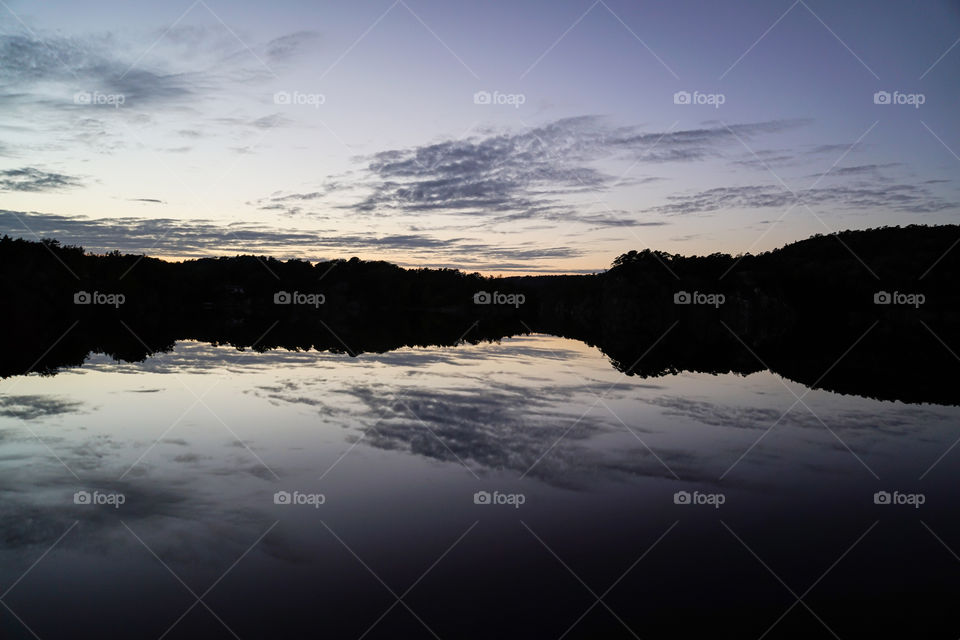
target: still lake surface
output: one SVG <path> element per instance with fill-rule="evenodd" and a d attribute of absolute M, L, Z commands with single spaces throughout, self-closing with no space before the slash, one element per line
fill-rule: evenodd
<path fill-rule="evenodd" d="M 862 637 L 901 628 L 928 637 L 957 637 L 960 623 L 952 609 L 960 589 L 960 482 L 960 407 L 882 401 L 812 389 L 766 371 L 749 375 L 682 372 L 660 377 L 625 376 L 594 348 L 573 340 L 535 334 L 472 345 L 403 349 L 381 354 L 348 355 L 277 350 L 261 353 L 188 341 L 139 363 L 119 363 L 99 354 L 54 376 L 27 375 L 0 382 L 0 638 L 272 638 L 343 637 L 508 638 L 684 637 L 708 629 L 716 637 Z"/>

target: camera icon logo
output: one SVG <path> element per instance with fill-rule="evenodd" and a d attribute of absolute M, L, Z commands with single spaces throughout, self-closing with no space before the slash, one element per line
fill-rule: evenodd
<path fill-rule="evenodd" d="M 492 497 L 490 493 L 486 491 L 478 491 L 473 495 L 474 504 L 483 505 L 492 503 Z"/>
<path fill-rule="evenodd" d="M 875 104 L 882 105 L 891 104 L 891 94 L 886 91 L 878 91 L 874 93 L 873 100 Z"/>
<path fill-rule="evenodd" d="M 879 491 L 874 493 L 874 503 L 882 505 L 891 504 L 891 494 L 886 491 Z"/>
<path fill-rule="evenodd" d="M 79 291 L 74 294 L 73 300 L 74 304 L 83 305 L 88 305 L 92 303 L 92 297 L 90 293 L 85 291 Z"/>
<path fill-rule="evenodd" d="M 281 91 L 275 93 L 273 97 L 274 104 L 279 105 L 291 105 L 291 94 L 285 91 Z"/>
<path fill-rule="evenodd" d="M 874 304 L 888 305 L 892 303 L 892 298 L 890 293 L 885 291 L 879 291 L 874 294 Z"/>
<path fill-rule="evenodd" d="M 477 92 L 473 95 L 473 100 L 475 104 L 482 105 L 488 105 L 492 103 L 492 97 L 490 92 L 481 90 Z"/>
<path fill-rule="evenodd" d="M 691 304 L 692 300 L 690 293 L 685 291 L 680 291 L 674 293 L 674 304 L 678 304 L 685 305 Z"/>
<path fill-rule="evenodd" d="M 480 305 L 487 305 L 492 303 L 492 297 L 490 293 L 485 291 L 478 291 L 473 296 L 473 303 Z"/>
<path fill-rule="evenodd" d="M 91 494 L 89 492 L 81 490 L 74 493 L 73 498 L 74 503 L 80 505 L 86 505 L 91 504 L 92 498 Z"/>
<path fill-rule="evenodd" d="M 691 504 L 691 495 L 689 492 L 680 490 L 674 493 L 673 500 L 675 504 L 683 505 L 687 504 Z"/>
<path fill-rule="evenodd" d="M 274 294 L 274 304 L 287 305 L 292 303 L 292 297 L 290 293 L 285 291 L 279 291 Z"/>
<path fill-rule="evenodd" d="M 291 492 L 284 491 L 276 491 L 273 498 L 274 504 L 281 505 L 287 505 L 291 504 L 292 500 Z"/>
<path fill-rule="evenodd" d="M 687 105 L 691 104 L 691 94 L 686 91 L 678 91 L 673 94 L 673 100 L 674 104 L 681 105 Z"/>

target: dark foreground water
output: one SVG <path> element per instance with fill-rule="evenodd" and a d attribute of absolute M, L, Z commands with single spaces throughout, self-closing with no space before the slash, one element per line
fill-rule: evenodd
<path fill-rule="evenodd" d="M 622 375 L 597 350 L 572 340 L 533 335 L 478 345 L 409 349 L 361 357 L 312 352 L 251 353 L 187 341 L 140 364 L 118 364 L 101 355 L 55 376 L 20 376 L 0 381 L 0 638 L 470 638 L 895 637 L 958 637 L 960 628 L 955 602 L 960 591 L 959 408 L 873 400 L 807 388 L 766 371 L 744 376 L 683 373 L 648 379 Z"/>

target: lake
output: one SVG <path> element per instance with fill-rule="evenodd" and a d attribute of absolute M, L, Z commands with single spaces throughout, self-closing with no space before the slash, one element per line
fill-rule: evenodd
<path fill-rule="evenodd" d="M 186 340 L 141 362 L 121 362 L 92 353 L 84 364 L 52 375 L 13 376 L 0 381 L 0 623 L 3 638 L 304 638 L 308 637 L 541 638 L 687 637 L 707 631 L 718 637 L 864 637 L 887 631 L 956 638 L 960 627 L 951 612 L 960 584 L 958 407 L 885 401 L 809 388 L 766 370 L 745 375 L 681 372 L 657 377 L 624 376 L 599 350 L 578 341 L 533 333 L 490 342 L 351 355 L 312 351 L 250 351 Z"/>

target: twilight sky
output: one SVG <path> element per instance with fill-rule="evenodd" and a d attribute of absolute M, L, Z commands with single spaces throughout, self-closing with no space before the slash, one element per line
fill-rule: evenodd
<path fill-rule="evenodd" d="M 314 259 L 357 256 L 408 265 L 449 266 L 494 273 L 596 271 L 607 267 L 618 253 L 647 247 L 680 253 L 759 252 L 817 233 L 894 224 L 957 222 L 960 211 L 960 2 L 692 1 L 664 2 L 615 0 L 479 2 L 424 0 L 340 1 L 50 2 L 0 1 L 0 233 L 31 238 L 51 237 L 95 251 L 115 249 L 170 258 L 257 253 Z"/>

